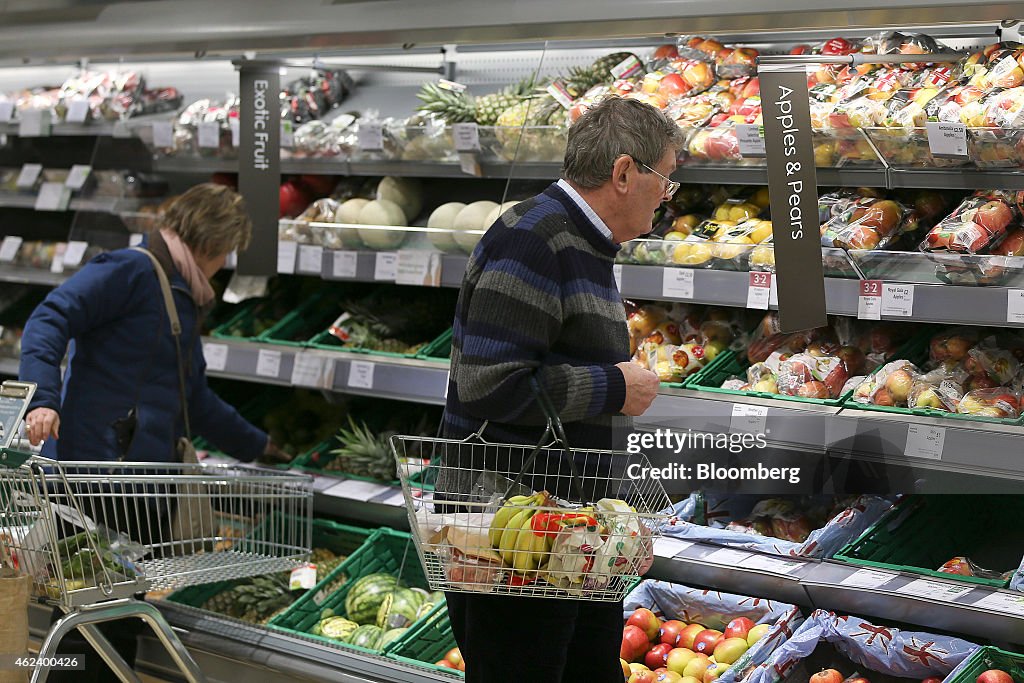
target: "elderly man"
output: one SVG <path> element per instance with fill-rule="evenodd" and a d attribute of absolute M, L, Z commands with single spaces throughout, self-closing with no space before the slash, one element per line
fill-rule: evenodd
<path fill-rule="evenodd" d="M 612 268 L 620 244 L 650 232 L 655 209 L 679 187 L 670 180 L 683 139 L 680 129 L 659 110 L 631 99 L 609 98 L 585 113 L 570 130 L 561 179 L 538 195 L 509 209 L 488 230 L 470 258 L 459 299 L 454 327 L 450 383 L 444 421 L 444 436 L 458 440 L 475 432 L 487 421 L 484 436 L 493 443 L 537 443 L 547 422 L 530 389 L 533 378 L 542 385 L 564 424 L 570 445 L 580 448 L 608 449 L 614 445 L 613 430 L 629 430 L 630 417 L 644 414 L 657 394 L 657 375 L 630 362 L 625 314 Z M 466 663 L 467 683 L 614 683 L 622 683 L 618 654 L 623 623 L 622 604 L 449 593 L 448 606 L 454 632 Z M 437 482 L 446 491 L 457 491 L 467 483 Z"/>

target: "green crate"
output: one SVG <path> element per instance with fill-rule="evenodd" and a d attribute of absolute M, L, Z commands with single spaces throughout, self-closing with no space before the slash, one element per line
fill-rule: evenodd
<path fill-rule="evenodd" d="M 337 446 L 337 440 L 332 438 L 322 442 L 313 448 L 298 456 L 291 463 L 291 468 L 328 476 L 335 476 L 346 479 L 352 479 L 395 486 L 400 486 L 400 480 L 385 481 L 353 474 L 339 470 L 327 470 L 325 466 L 336 458 L 328 452 Z M 321 455 L 318 461 L 314 461 L 314 456 L 317 452 Z"/>
<path fill-rule="evenodd" d="M 442 603 L 436 607 L 400 638 L 393 642 L 382 653 L 389 658 L 400 662 L 438 672 L 464 677 L 464 673 L 458 670 L 437 666 L 434 662 L 441 660 L 448 651 L 457 646 L 452 630 L 446 604 Z"/>
<path fill-rule="evenodd" d="M 435 360 L 444 361 L 450 359 L 452 346 L 453 330 L 450 329 L 422 348 L 415 356 L 428 360 Z"/>
<path fill-rule="evenodd" d="M 320 620 L 320 615 L 324 609 L 331 609 L 339 616 L 345 616 L 345 601 L 349 591 L 356 580 L 373 573 L 385 572 L 397 575 L 406 586 L 429 589 L 417 551 L 409 534 L 384 528 L 375 531 L 360 548 L 323 580 L 285 611 L 269 621 L 268 627 L 302 638 L 312 640 L 331 646 L 379 655 L 378 651 L 343 643 L 321 636 L 313 635 L 309 632 Z M 318 603 L 321 591 L 343 575 L 348 578 L 343 585 Z"/>
<path fill-rule="evenodd" d="M 328 330 L 324 330 L 311 339 L 308 344 L 310 347 L 324 350 L 348 352 L 395 358 L 420 358 L 420 353 L 435 342 L 430 342 L 422 347 L 416 353 L 400 353 L 377 351 L 355 347 L 344 347 L 343 342 L 333 335 Z"/>
<path fill-rule="evenodd" d="M 850 542 L 835 555 L 835 559 L 852 564 L 920 574 L 968 583 L 1007 588 L 1009 581 L 963 576 L 935 571 L 940 565 L 957 556 L 967 556 L 984 568 L 1002 571 L 1016 570 L 1021 562 L 1021 550 L 1024 546 L 1024 531 L 1018 523 L 1024 513 L 1024 498 L 1017 496 L 998 496 L 982 506 L 975 495 L 920 495 L 907 498 L 884 515 L 858 538 Z"/>
<path fill-rule="evenodd" d="M 374 531 L 327 520 L 312 519 L 312 546 L 327 549 L 339 555 L 352 555 L 370 536 Z M 208 600 L 219 593 L 237 584 L 241 580 L 230 580 L 179 589 L 167 597 L 168 601 L 198 609 Z M 248 538 L 259 541 L 267 533 L 269 541 L 274 539 L 273 532 L 287 525 L 305 524 L 304 520 L 291 516 L 276 514 L 271 518 L 266 519 L 263 524 L 252 531 Z M 299 538 L 305 537 L 304 531 Z"/>
<path fill-rule="evenodd" d="M 341 309 L 336 305 L 329 304 L 334 299 L 323 292 L 318 292 L 300 306 L 285 316 L 276 324 L 258 336 L 257 341 L 295 347 L 304 347 L 309 345 L 311 340 L 333 322 L 341 314 Z"/>
<path fill-rule="evenodd" d="M 989 669 L 999 669 L 1005 671 L 1016 681 L 1024 681 L 1024 655 L 1011 652 L 990 646 L 982 646 L 970 655 L 964 665 L 953 678 L 949 679 L 946 683 L 973 683 L 980 674 Z"/>
<path fill-rule="evenodd" d="M 844 407 L 854 409 L 927 417 L 974 422 L 983 422 L 999 424 L 1024 424 L 1024 415 L 1017 418 L 1002 418 L 963 414 L 928 408 L 912 408 L 881 406 L 869 403 L 865 404 L 854 401 L 852 394 L 845 400 Z M 896 358 L 909 360 L 921 369 L 929 358 L 930 340 L 934 333 L 932 329 L 914 338 Z"/>

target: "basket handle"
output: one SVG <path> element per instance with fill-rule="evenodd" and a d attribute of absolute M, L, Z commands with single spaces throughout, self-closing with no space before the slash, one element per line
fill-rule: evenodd
<path fill-rule="evenodd" d="M 535 376 L 530 376 L 530 386 L 538 403 L 548 420 L 547 428 L 520 471 L 508 488 L 503 496 L 503 500 L 507 500 L 511 491 L 518 487 L 526 471 L 530 468 L 542 449 L 551 445 L 547 440 L 548 433 L 552 434 L 556 444 L 560 443 L 566 454 L 571 474 L 571 483 L 578 500 L 585 505 L 591 501 L 586 500 L 582 483 L 582 478 L 579 473 L 560 418 L 544 388 Z"/>

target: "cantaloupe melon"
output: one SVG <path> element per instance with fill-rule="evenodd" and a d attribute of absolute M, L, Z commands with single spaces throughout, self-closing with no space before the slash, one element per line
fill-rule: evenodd
<path fill-rule="evenodd" d="M 460 202 L 449 202 L 437 207 L 428 218 L 427 227 L 432 228 L 452 229 L 456 217 L 466 205 Z M 427 233 L 430 241 L 437 248 L 447 253 L 459 253 L 460 249 L 456 243 L 452 233 Z"/>
<path fill-rule="evenodd" d="M 334 222 L 338 223 L 359 224 L 359 214 L 361 210 L 370 200 L 362 198 L 352 198 L 340 204 L 334 215 Z M 352 229 L 337 229 L 338 237 L 343 248 L 356 249 L 364 246 L 356 230 Z"/>
<path fill-rule="evenodd" d="M 512 201 L 505 202 L 491 212 L 484 221 L 484 229 L 488 228 L 495 223 L 503 213 L 520 202 Z"/>
<path fill-rule="evenodd" d="M 478 230 L 484 230 L 491 226 L 484 223 L 491 212 L 500 207 L 495 201 L 478 201 L 470 204 L 460 211 L 456 217 L 452 226 L 455 231 Z M 455 232 L 454 238 L 459 247 L 467 254 L 471 253 L 483 235 L 476 234 L 467 234 L 460 232 Z"/>
<path fill-rule="evenodd" d="M 376 200 L 368 202 L 360 211 L 357 222 L 362 225 L 389 226 L 406 226 L 407 222 L 403 210 L 396 204 L 388 200 Z M 406 232 L 398 230 L 389 231 L 359 228 L 358 233 L 360 238 L 370 249 L 383 250 L 396 249 L 403 243 L 407 236 Z"/>
<path fill-rule="evenodd" d="M 379 183 L 377 189 L 377 199 L 389 200 L 400 206 L 405 214 L 407 222 L 413 221 L 419 214 L 422 208 L 422 190 L 418 180 L 394 177 L 385 177 Z"/>

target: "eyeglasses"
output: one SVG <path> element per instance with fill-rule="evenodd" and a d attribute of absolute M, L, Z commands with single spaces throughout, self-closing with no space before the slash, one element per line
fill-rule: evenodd
<path fill-rule="evenodd" d="M 675 181 L 673 181 L 646 164 L 638 160 L 631 155 L 627 155 L 636 163 L 649 171 L 664 180 L 666 184 L 665 194 L 670 196 L 675 194 L 679 189 L 682 183 Z"/>

